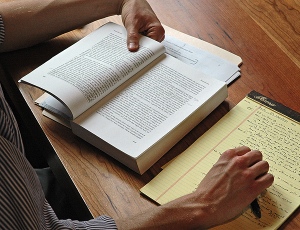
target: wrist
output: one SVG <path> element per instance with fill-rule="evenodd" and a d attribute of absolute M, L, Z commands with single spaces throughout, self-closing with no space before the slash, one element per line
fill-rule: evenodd
<path fill-rule="evenodd" d="M 213 216 L 213 209 L 211 206 L 207 205 L 199 199 L 199 197 L 194 196 L 193 193 L 177 199 L 160 207 L 161 208 L 162 216 L 166 217 L 170 216 L 172 221 L 171 225 L 173 230 L 176 229 L 208 229 L 214 225 Z M 165 218 L 166 223 L 169 218 Z M 165 224 L 168 226 L 168 223 Z"/>

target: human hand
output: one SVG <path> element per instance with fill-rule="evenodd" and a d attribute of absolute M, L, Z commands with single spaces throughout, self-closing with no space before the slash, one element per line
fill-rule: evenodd
<path fill-rule="evenodd" d="M 130 51 L 137 51 L 139 47 L 139 39 L 142 34 L 160 42 L 163 41 L 165 32 L 160 22 L 150 6 L 146 0 L 124 0 L 121 9 L 122 20 L 125 27 L 127 31 L 127 46 Z"/>
<path fill-rule="evenodd" d="M 272 175 L 268 173 L 269 167 L 268 163 L 262 160 L 262 153 L 256 150 L 251 150 L 247 147 L 243 146 L 225 151 L 216 163 L 207 174 L 194 192 L 181 197 L 174 200 L 157 208 L 153 208 L 145 212 L 129 218 L 116 220 L 117 226 L 121 229 L 153 229 L 157 230 L 164 229 L 208 229 L 212 227 L 226 223 L 235 218 L 243 212 L 257 196 L 273 183 L 274 179 Z"/>
<path fill-rule="evenodd" d="M 200 203 L 205 207 L 207 215 L 206 220 L 208 221 L 205 226 L 210 227 L 225 223 L 235 218 L 243 212 L 255 198 L 273 183 L 274 179 L 273 175 L 268 173 L 269 165 L 267 162 L 262 160 L 262 152 L 255 150 L 251 150 L 247 147 L 243 146 L 225 151 L 216 163 L 201 182 L 199 186 L 195 192 L 190 195 L 194 197 L 195 201 Z"/>

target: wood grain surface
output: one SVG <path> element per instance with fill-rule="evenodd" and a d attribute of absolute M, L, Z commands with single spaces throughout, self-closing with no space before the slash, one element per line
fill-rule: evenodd
<path fill-rule="evenodd" d="M 52 40 L 27 49 L 0 55 L 0 60 L 5 68 L 13 78 L 39 124 L 55 151 L 54 155 L 47 154 L 48 161 L 59 181 L 63 184 L 67 184 L 63 175 L 64 171 L 75 187 L 91 215 L 95 217 L 102 214 L 110 215 L 114 218 L 126 217 L 157 206 L 139 194 L 139 189 L 157 175 L 163 165 L 183 151 L 216 122 L 233 106 L 245 97 L 251 90 L 255 90 L 295 110 L 300 112 L 300 46 L 300 4 L 298 0 L 225 0 L 148 0 L 162 23 L 175 29 L 223 48 L 242 57 L 241 77 L 229 85 L 229 95 L 226 101 L 197 126 L 141 177 L 105 154 L 73 135 L 70 130 L 45 117 L 41 113 L 41 109 L 34 105 L 34 100 L 38 98 L 43 92 L 32 87 L 18 84 L 17 80 L 110 19 L 101 20 L 63 35 Z M 299 208 L 288 221 L 280 229 L 300 229 L 300 223 Z M 74 188 L 65 187 L 70 193 L 74 193 Z M 74 207 L 81 202 L 74 200 Z"/>

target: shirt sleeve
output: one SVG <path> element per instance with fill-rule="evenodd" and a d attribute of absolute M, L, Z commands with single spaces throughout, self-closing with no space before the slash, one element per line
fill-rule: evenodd
<path fill-rule="evenodd" d="M 2 44 L 4 42 L 5 32 L 3 20 L 1 14 L 0 17 L 0 44 Z"/>
<path fill-rule="evenodd" d="M 16 120 L 5 98 L 0 83 L 0 229 L 44 229 L 73 230 L 77 229 L 94 230 L 99 230 L 118 229 L 113 218 L 103 215 L 88 221 L 82 221 L 62 220 L 58 219 L 52 208 L 46 200 L 41 184 L 35 171 L 25 157 L 21 137 Z"/>
<path fill-rule="evenodd" d="M 65 220 L 61 220 L 61 223 L 62 225 L 71 229 L 78 229 L 97 230 L 117 230 L 117 227 L 114 220 L 110 217 L 105 215 L 103 215 L 88 221 L 83 221 Z"/>

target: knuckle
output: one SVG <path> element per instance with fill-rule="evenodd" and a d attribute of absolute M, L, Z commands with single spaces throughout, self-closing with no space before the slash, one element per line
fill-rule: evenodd
<path fill-rule="evenodd" d="M 247 164 L 247 162 L 245 156 L 240 156 L 233 159 L 233 164 L 238 168 L 244 168 Z"/>
<path fill-rule="evenodd" d="M 262 159 L 263 155 L 261 151 L 257 150 L 252 150 L 253 154 L 255 154 L 258 158 Z"/>
<path fill-rule="evenodd" d="M 135 40 L 139 39 L 139 34 L 135 32 L 129 32 L 128 35 L 129 38 Z"/>
<path fill-rule="evenodd" d="M 244 180 L 249 181 L 251 180 L 251 182 L 254 178 L 253 174 L 250 170 L 247 170 L 243 171 L 243 175 L 242 173 Z"/>
<path fill-rule="evenodd" d="M 225 157 L 229 157 L 230 158 L 236 155 L 235 153 L 235 149 L 230 149 L 226 150 L 225 152 L 223 152 L 222 156 Z"/>

